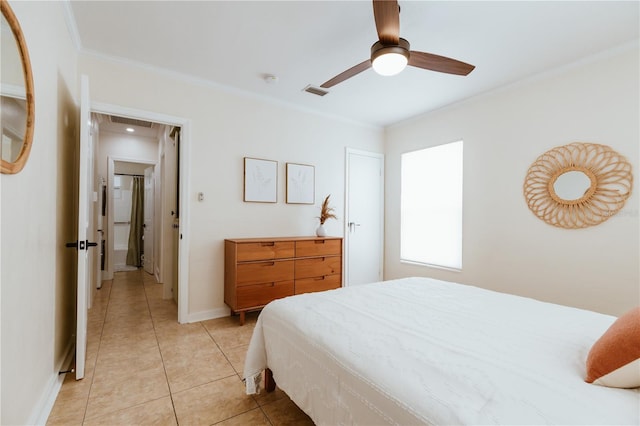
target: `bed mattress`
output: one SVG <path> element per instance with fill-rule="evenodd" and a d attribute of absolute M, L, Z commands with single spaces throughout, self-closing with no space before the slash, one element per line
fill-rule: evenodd
<path fill-rule="evenodd" d="M 591 346 L 614 321 L 615 317 L 434 279 L 413 277 L 310 294 L 304 294 L 274 301 L 265 307 L 258 319 L 247 355 L 244 373 L 248 393 L 255 392 L 263 368 L 271 369 L 277 384 L 317 425 L 357 424 L 434 424 L 640 424 L 640 391 L 608 388 L 585 383 L 585 361 Z"/>

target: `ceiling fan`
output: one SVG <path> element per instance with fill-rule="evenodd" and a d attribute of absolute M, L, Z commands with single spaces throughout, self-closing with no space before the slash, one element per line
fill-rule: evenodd
<path fill-rule="evenodd" d="M 410 45 L 408 41 L 399 37 L 399 16 L 400 10 L 397 0 L 373 0 L 373 11 L 379 40 L 371 46 L 371 58 L 339 74 L 321 85 L 322 88 L 329 88 L 346 80 L 372 67 L 377 73 L 388 76 L 398 74 L 408 65 L 428 70 L 457 75 L 468 75 L 476 66 L 453 59 L 433 54 L 410 50 Z"/>

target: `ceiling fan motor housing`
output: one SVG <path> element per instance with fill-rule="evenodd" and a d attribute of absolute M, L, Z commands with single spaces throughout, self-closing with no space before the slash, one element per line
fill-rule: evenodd
<path fill-rule="evenodd" d="M 398 44 L 386 45 L 378 41 L 373 44 L 371 48 L 371 62 L 374 62 L 375 59 L 385 54 L 392 53 L 400 54 L 404 56 L 409 60 L 409 52 L 410 46 L 409 42 L 405 39 L 399 38 Z"/>
<path fill-rule="evenodd" d="M 371 47 L 371 54 L 370 58 L 342 72 L 319 86 L 324 89 L 330 88 L 372 67 L 377 74 L 384 76 L 394 76 L 403 71 L 407 65 L 426 70 L 457 75 L 468 75 L 475 67 L 470 64 L 446 57 L 418 51 L 410 51 L 410 45 L 407 40 L 399 37 L 399 18 L 400 8 L 397 0 L 373 0 L 373 11 L 378 39 Z"/>

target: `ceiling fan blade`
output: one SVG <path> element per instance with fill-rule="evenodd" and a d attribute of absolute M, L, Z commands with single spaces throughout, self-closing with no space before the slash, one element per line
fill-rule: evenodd
<path fill-rule="evenodd" d="M 367 59 L 361 63 L 339 74 L 321 85 L 320 87 L 325 88 L 329 88 L 346 80 L 370 68 L 371 66 L 371 60 Z"/>
<path fill-rule="evenodd" d="M 476 67 L 474 66 L 457 60 L 433 54 L 416 51 L 410 51 L 410 55 L 408 64 L 412 66 L 433 71 L 451 74 L 462 75 L 466 76 Z"/>
<path fill-rule="evenodd" d="M 380 42 L 385 45 L 394 45 L 399 43 L 399 8 L 397 0 L 373 0 L 373 7 L 376 26 L 377 31 Z"/>

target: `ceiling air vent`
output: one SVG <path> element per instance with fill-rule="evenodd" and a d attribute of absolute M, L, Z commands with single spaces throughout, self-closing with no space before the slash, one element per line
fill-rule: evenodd
<path fill-rule="evenodd" d="M 308 85 L 303 90 L 309 93 L 320 96 L 324 96 L 330 92 L 326 90 L 316 86 Z"/>
<path fill-rule="evenodd" d="M 153 123 L 148 121 L 141 120 L 122 117 L 114 116 L 110 116 L 110 121 L 113 123 L 123 124 L 127 125 L 131 125 L 148 128 L 152 128 Z"/>

